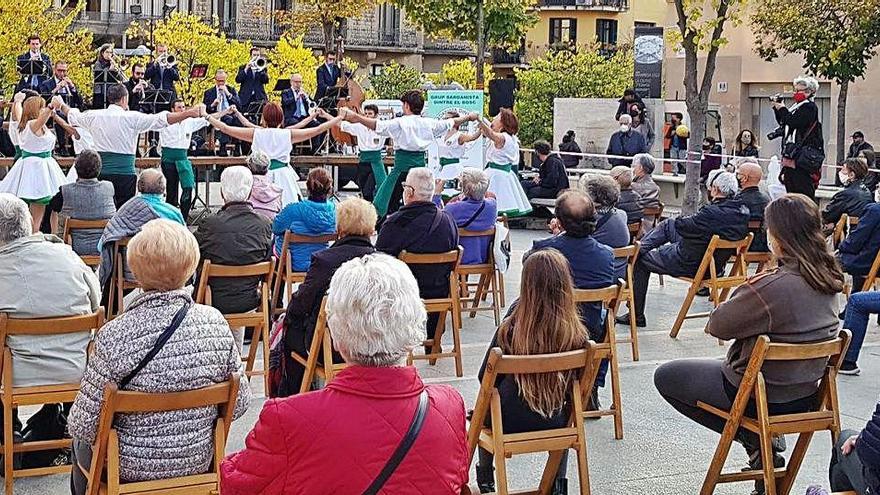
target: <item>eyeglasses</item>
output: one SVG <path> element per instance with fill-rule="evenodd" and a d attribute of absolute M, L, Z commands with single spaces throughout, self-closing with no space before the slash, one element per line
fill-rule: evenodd
<path fill-rule="evenodd" d="M 134 75 L 138 77 L 143 77 L 145 74 L 145 72 L 135 72 Z"/>

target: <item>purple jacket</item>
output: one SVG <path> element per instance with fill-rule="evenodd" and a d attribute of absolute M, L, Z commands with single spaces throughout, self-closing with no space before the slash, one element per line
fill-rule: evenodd
<path fill-rule="evenodd" d="M 248 202 L 253 206 L 254 211 L 270 220 L 274 220 L 275 216 L 279 213 L 282 207 L 281 197 L 283 192 L 280 187 L 271 183 L 265 175 L 254 175 L 254 180 L 251 195 Z"/>
<path fill-rule="evenodd" d="M 487 198 L 481 201 L 468 198 L 447 204 L 444 209 L 453 219 L 457 227 L 470 231 L 480 231 L 492 228 L 495 224 L 497 217 L 497 206 L 495 198 Z M 461 237 L 459 243 L 464 250 L 461 264 L 468 265 L 485 263 L 488 256 L 488 250 L 492 248 L 489 237 Z M 434 202 L 440 207 L 439 196 L 434 196 Z M 482 210 L 478 212 L 483 204 Z"/>

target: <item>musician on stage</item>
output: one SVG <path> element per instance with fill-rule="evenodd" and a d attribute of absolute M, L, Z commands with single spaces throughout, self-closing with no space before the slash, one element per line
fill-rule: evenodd
<path fill-rule="evenodd" d="M 295 73 L 290 76 L 290 81 L 291 87 L 281 92 L 281 103 L 284 114 L 284 127 L 293 126 L 309 118 L 309 121 L 304 127 L 316 127 L 322 123 L 317 119 L 310 119 L 310 109 L 312 105 L 312 101 L 302 88 L 303 78 L 301 74 Z M 313 150 L 317 150 L 322 142 L 324 137 L 322 134 L 311 138 L 311 146 Z"/>
<path fill-rule="evenodd" d="M 388 120 L 379 120 L 361 115 L 354 112 L 345 112 L 346 121 L 360 123 L 382 135 L 392 138 L 395 150 L 394 165 L 388 176 L 379 186 L 373 201 L 380 218 L 399 209 L 403 190 L 403 182 L 408 171 L 413 168 L 426 167 L 426 151 L 433 142 L 444 135 L 454 126 L 479 119 L 476 113 L 443 120 L 421 117 L 421 113 L 424 107 L 424 99 L 420 90 L 413 90 L 405 92 L 401 98 L 404 116 Z"/>
<path fill-rule="evenodd" d="M 193 168 L 187 154 L 191 146 L 192 134 L 200 129 L 209 125 L 206 118 L 189 118 L 181 122 L 170 125 L 159 132 L 159 144 L 161 148 L 161 167 L 167 181 L 166 190 L 166 202 L 179 208 L 185 221 L 188 217 L 192 203 L 195 176 Z M 183 100 L 175 99 L 172 104 L 172 114 L 185 112 L 185 106 Z M 178 183 L 182 191 L 178 201 Z M 234 110 L 231 106 L 227 111 Z"/>
<path fill-rule="evenodd" d="M 43 63 L 43 73 L 31 75 L 24 75 L 16 86 L 14 92 L 17 93 L 25 89 L 30 89 L 38 92 L 40 86 L 49 76 L 49 70 L 51 63 L 49 56 L 41 51 L 41 38 L 37 35 L 30 35 L 27 41 L 29 47 L 28 51 L 22 54 L 17 57 L 17 63 L 20 69 L 30 61 L 35 60 L 41 60 Z"/>
<path fill-rule="evenodd" d="M 251 60 L 245 65 L 240 66 L 235 81 L 240 86 L 239 96 L 241 104 L 241 110 L 247 112 L 250 104 L 256 102 L 265 102 L 267 98 L 265 87 L 269 80 L 265 65 L 262 67 L 257 66 L 257 61 L 262 58 L 261 51 L 258 47 L 253 47 L 250 52 Z"/>
<path fill-rule="evenodd" d="M 114 198 L 117 209 L 135 195 L 136 178 L 135 161 L 139 135 L 150 130 L 159 130 L 192 117 L 199 117 L 203 107 L 198 106 L 176 113 L 162 112 L 155 114 L 145 114 L 129 110 L 129 93 L 123 84 L 116 84 L 108 87 L 106 93 L 108 108 L 83 112 L 77 109 L 70 109 L 57 94 L 52 100 L 61 103 L 61 113 L 66 114 L 71 125 L 84 128 L 91 134 L 94 144 L 94 148 L 102 157 L 102 169 L 99 179 L 113 182 L 115 191 Z"/>
<path fill-rule="evenodd" d="M 145 76 L 146 71 L 144 65 L 139 62 L 133 65 L 131 75 L 129 79 L 125 84 L 126 88 L 129 92 L 129 106 L 132 110 L 147 113 L 149 112 L 142 104 L 142 99 L 144 98 L 147 91 L 154 89 L 154 87 Z"/>
<path fill-rule="evenodd" d="M 106 100 L 104 92 L 111 85 L 124 82 L 125 76 L 121 67 L 119 67 L 114 59 L 114 49 L 113 45 L 108 43 L 100 46 L 98 50 L 96 59 L 92 67 L 93 75 L 96 79 L 93 92 L 92 105 L 92 109 L 102 109 L 106 107 L 108 103 Z M 99 78 L 101 82 L 97 82 Z"/>
<path fill-rule="evenodd" d="M 337 52 L 325 50 L 324 54 L 325 62 L 321 66 L 316 69 L 317 85 L 317 90 L 315 95 L 315 99 L 320 105 L 322 99 L 327 95 L 328 89 L 336 86 L 341 73 L 340 69 L 337 65 Z"/>
<path fill-rule="evenodd" d="M 72 108 L 82 108 L 83 102 L 81 97 L 76 87 L 68 76 L 68 62 L 60 60 L 55 62 L 54 69 L 54 76 L 41 83 L 39 91 L 44 97 L 58 95 Z M 55 130 L 57 138 L 57 143 L 62 155 L 68 155 L 67 134 L 62 126 L 56 126 Z"/>
<path fill-rule="evenodd" d="M 230 126 L 237 126 L 237 119 L 231 115 L 225 115 L 226 110 L 232 106 L 239 107 L 241 102 L 235 88 L 227 85 L 227 81 L 228 75 L 224 69 L 218 69 L 215 74 L 215 86 L 207 90 L 204 95 L 203 102 L 207 109 L 208 113 L 223 113 L 224 115 L 219 119 L 224 123 Z M 230 141 L 230 136 L 222 131 L 219 134 L 220 148 L 218 156 L 227 156 L 228 152 L 226 148 Z M 240 144 L 237 139 L 235 142 L 236 148 L 235 154 L 240 156 Z"/>
<path fill-rule="evenodd" d="M 156 56 L 154 60 L 146 66 L 144 76 L 155 89 L 172 91 L 172 100 L 177 97 L 174 83 L 180 80 L 180 74 L 176 64 L 171 64 L 166 61 L 169 55 L 167 45 L 160 43 L 156 45 Z"/>

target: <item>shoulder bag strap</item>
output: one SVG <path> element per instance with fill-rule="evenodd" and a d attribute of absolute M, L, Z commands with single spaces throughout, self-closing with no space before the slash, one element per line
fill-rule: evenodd
<path fill-rule="evenodd" d="M 364 491 L 364 495 L 376 495 L 395 471 L 407 454 L 418 436 L 424 424 L 428 408 L 428 397 L 427 390 L 423 390 L 420 395 L 418 407 L 407 432 L 384 467 L 368 488 Z"/>
<path fill-rule="evenodd" d="M 458 227 L 462 228 L 466 228 L 472 224 L 479 215 L 484 209 L 486 204 L 485 199 L 484 199 L 480 206 L 470 218 L 464 223 Z"/>
<path fill-rule="evenodd" d="M 153 347 L 134 369 L 119 382 L 118 387 L 119 390 L 124 390 L 130 382 L 158 353 L 164 346 L 182 322 L 192 304 L 191 302 L 186 302 L 177 312 L 173 317 L 172 321 L 159 337 Z"/>

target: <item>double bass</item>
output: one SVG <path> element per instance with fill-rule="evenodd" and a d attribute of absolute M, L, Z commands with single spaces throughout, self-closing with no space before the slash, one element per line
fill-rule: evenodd
<path fill-rule="evenodd" d="M 347 72 L 343 63 L 344 47 L 344 40 L 340 36 L 337 40 L 337 58 L 340 68 L 341 78 L 338 80 L 334 90 L 339 96 L 336 102 L 336 111 L 345 108 L 358 113 L 362 112 L 362 105 L 365 99 L 363 89 L 359 83 L 352 78 L 352 72 Z M 335 126 L 330 129 L 331 135 L 336 143 L 350 146 L 355 144 L 355 138 L 350 134 L 342 131 L 339 126 Z"/>

